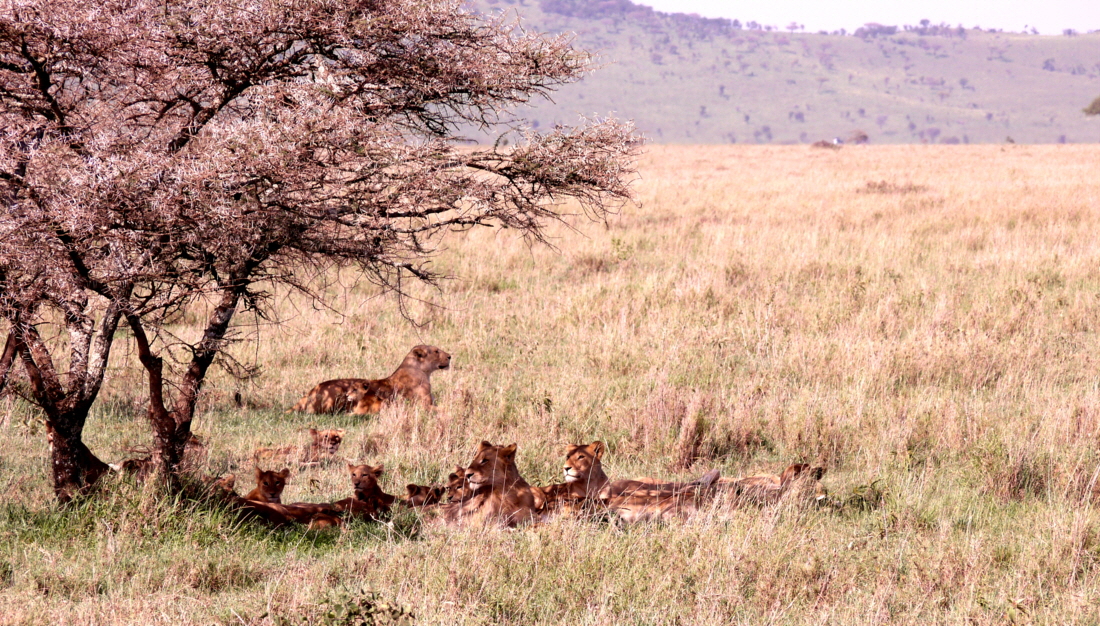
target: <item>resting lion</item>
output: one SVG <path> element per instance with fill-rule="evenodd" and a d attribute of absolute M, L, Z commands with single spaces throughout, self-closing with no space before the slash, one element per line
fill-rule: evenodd
<path fill-rule="evenodd" d="M 602 442 L 596 441 L 586 445 L 571 445 L 567 447 L 564 468 L 564 483 L 541 487 L 546 502 L 540 515 L 540 521 L 546 521 L 556 516 L 579 514 L 596 501 L 596 495 L 611 482 L 602 470 L 601 459 L 606 448 Z"/>
<path fill-rule="evenodd" d="M 718 478 L 717 471 L 709 472 L 699 480 L 687 483 L 662 483 L 651 479 L 611 481 L 602 470 L 602 457 L 606 446 L 601 442 L 597 441 L 587 445 L 572 445 L 568 447 L 564 470 L 566 482 L 541 488 L 546 502 L 540 519 L 545 520 L 557 515 L 605 511 L 628 523 L 684 517 L 696 510 L 701 502 L 711 495 L 713 485 Z"/>
<path fill-rule="evenodd" d="M 399 397 L 430 407 L 435 402 L 431 393 L 430 376 L 434 371 L 449 369 L 451 356 L 437 347 L 418 344 L 411 350 L 393 374 L 386 378 L 378 380 L 356 379 L 336 379 L 320 383 L 294 405 L 290 411 L 312 413 L 325 413 L 348 412 L 358 415 L 377 413 L 383 405 Z"/>
<path fill-rule="evenodd" d="M 308 432 L 312 440 L 303 446 L 288 446 L 277 448 L 266 447 L 257 449 L 253 454 L 253 461 L 257 462 L 267 459 L 288 459 L 295 458 L 300 465 L 318 465 L 325 461 L 334 459 L 346 431 L 342 429 L 333 429 L 319 430 L 309 427 Z"/>
<path fill-rule="evenodd" d="M 542 492 L 529 486 L 520 474 L 515 462 L 516 444 L 498 447 L 482 440 L 477 453 L 469 467 L 465 469 L 465 480 L 470 492 L 468 498 L 440 506 L 442 517 L 447 523 L 463 526 L 492 526 L 497 524 L 513 527 L 533 520 L 537 509 L 542 508 L 543 501 Z"/>
<path fill-rule="evenodd" d="M 716 487 L 729 495 L 728 503 L 735 506 L 742 504 L 773 504 L 795 492 L 808 500 L 822 501 L 825 497 L 825 491 L 819 482 L 826 470 L 822 467 L 813 467 L 801 462 L 787 467 L 781 475 L 764 474 L 751 476 L 735 480 L 729 479 L 719 480 Z"/>
<path fill-rule="evenodd" d="M 377 519 L 388 514 L 396 499 L 395 496 L 383 492 L 378 484 L 378 480 L 384 472 L 384 465 L 372 466 L 364 464 L 356 465 L 349 463 L 348 467 L 355 496 L 334 503 L 335 508 L 340 511 L 350 515 L 363 517 L 369 519 Z"/>

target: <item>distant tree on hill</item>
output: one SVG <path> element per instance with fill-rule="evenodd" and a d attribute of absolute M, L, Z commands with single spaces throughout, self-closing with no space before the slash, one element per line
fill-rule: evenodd
<path fill-rule="evenodd" d="M 1100 115 L 1100 97 L 1095 98 L 1083 111 L 1087 116 L 1093 116 Z"/>
<path fill-rule="evenodd" d="M 512 146 L 455 151 L 461 127 L 490 128 L 509 111 L 582 76 L 590 60 L 566 39 L 523 32 L 501 17 L 484 18 L 449 0 L 256 0 L 241 4 L 200 0 L 23 0 L 0 8 L 0 313 L 8 323 L 7 343 L 0 361 L 0 386 L 16 366 L 27 372 L 28 399 L 42 408 L 51 450 L 51 476 L 56 496 L 64 501 L 94 484 L 108 468 L 82 441 L 86 418 L 100 391 L 118 326 L 128 327 L 147 378 L 147 418 L 153 432 L 153 464 L 171 476 L 180 462 L 206 375 L 218 358 L 234 368 L 226 353 L 235 314 L 244 309 L 271 318 L 270 288 L 296 289 L 318 299 L 308 280 L 348 265 L 382 288 L 402 292 L 405 281 L 436 281 L 428 262 L 445 234 L 480 227 L 510 228 L 532 241 L 541 241 L 546 224 L 564 218 L 556 203 L 570 197 L 597 219 L 627 197 L 635 139 L 630 127 L 611 122 L 525 133 Z M 176 337 L 167 327 L 188 307 L 205 317 L 198 337 Z"/>

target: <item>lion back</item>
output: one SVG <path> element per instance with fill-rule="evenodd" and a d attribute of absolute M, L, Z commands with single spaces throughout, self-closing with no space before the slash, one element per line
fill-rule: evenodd
<path fill-rule="evenodd" d="M 319 384 L 297 402 L 291 410 L 297 412 L 302 412 L 319 414 L 340 412 L 349 409 L 349 393 L 359 381 L 358 379 L 338 379 L 323 382 Z"/>

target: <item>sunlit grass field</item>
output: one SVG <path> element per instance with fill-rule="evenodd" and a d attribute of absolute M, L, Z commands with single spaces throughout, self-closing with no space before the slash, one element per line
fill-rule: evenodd
<path fill-rule="evenodd" d="M 383 487 L 402 494 L 406 483 L 434 483 L 472 457 L 478 441 L 519 444 L 519 466 L 531 484 L 558 482 L 565 444 L 603 440 L 610 477 L 689 478 L 716 467 L 726 476 L 777 471 L 800 460 L 826 466 L 827 507 L 789 501 L 772 507 L 711 511 L 681 523 L 621 528 L 609 523 L 564 521 L 515 531 L 424 529 L 406 512 L 387 525 L 356 523 L 336 531 L 268 530 L 185 499 L 167 502 L 122 479 L 98 499 L 59 511 L 46 481 L 47 441 L 29 406 L 8 398 L 0 406 L 0 624 L 276 624 L 282 619 L 311 619 L 333 590 L 366 588 L 410 609 L 424 624 L 907 624 L 1100 623 L 1100 340 L 1100 149 L 1094 146 L 847 146 L 837 152 L 800 147 L 649 147 L 639 162 L 637 201 L 603 224 L 577 219 L 552 230 L 554 248 L 528 246 L 509 231 L 477 231 L 447 239 L 434 265 L 454 277 L 437 288 L 414 288 L 404 307 L 345 273 L 332 285 L 330 310 L 278 292 L 279 323 L 241 315 L 234 357 L 261 370 L 250 381 L 215 373 L 194 428 L 208 444 L 205 473 L 238 473 L 238 492 L 251 490 L 254 448 L 302 442 L 308 426 L 348 428 L 343 457 L 386 466 Z M 343 376 L 384 377 L 418 343 L 436 344 L 454 355 L 452 369 L 432 376 L 438 409 L 427 413 L 399 405 L 370 418 L 289 414 L 284 411 L 317 381 Z M 124 337 L 113 355 L 114 373 L 85 432 L 93 452 L 114 463 L 152 440 L 143 416 L 142 377 L 132 348 Z M 329 501 L 351 495 L 345 466 L 294 469 L 283 501 Z M 196 336 L 197 310 L 169 330 L 184 338 Z"/>

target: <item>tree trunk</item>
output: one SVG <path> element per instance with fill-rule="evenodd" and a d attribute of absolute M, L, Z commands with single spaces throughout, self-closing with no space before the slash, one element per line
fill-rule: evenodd
<path fill-rule="evenodd" d="M 192 360 L 182 379 L 172 410 L 168 410 L 164 392 L 163 359 L 152 352 L 148 338 L 140 319 L 135 315 L 128 315 L 127 319 L 137 342 L 139 359 L 148 373 L 150 400 L 147 416 L 153 431 L 154 443 L 152 456 L 159 474 L 173 480 L 177 474 L 188 442 L 191 437 L 191 425 L 195 409 L 206 374 L 220 348 L 247 283 L 239 281 L 224 289 L 221 300 L 209 318 L 202 340 L 194 349 Z M 247 272 L 254 270 L 254 264 L 246 265 Z"/>
<path fill-rule="evenodd" d="M 14 331 L 9 331 L 3 352 L 0 356 L 0 395 L 3 395 L 14 361 L 14 359 L 19 349 L 19 342 Z"/>
<path fill-rule="evenodd" d="M 47 433 L 51 454 L 51 476 L 56 497 L 64 504 L 77 495 L 89 492 L 103 475 L 109 471 L 109 467 L 91 452 L 81 439 L 82 428 L 87 416 L 87 410 L 60 415 L 57 419 L 47 418 Z"/>
<path fill-rule="evenodd" d="M 64 394 L 54 367 L 43 342 L 33 326 L 20 326 L 15 329 L 13 343 L 9 343 L 21 358 L 30 382 L 33 397 L 46 414 L 47 436 L 51 452 L 51 477 L 56 497 L 64 504 L 77 495 L 89 492 L 101 477 L 109 471 L 109 467 L 94 455 L 82 441 L 82 433 L 93 398 L 75 398 Z"/>

